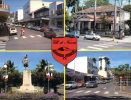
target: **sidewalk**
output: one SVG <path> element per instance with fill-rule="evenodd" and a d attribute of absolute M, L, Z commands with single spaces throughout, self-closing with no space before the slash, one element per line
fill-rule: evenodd
<path fill-rule="evenodd" d="M 131 43 L 131 36 L 125 36 L 124 38 L 120 40 L 121 39 L 115 39 L 114 42 L 118 42 L 117 43 L 119 42 L 124 43 Z M 112 41 L 113 43 L 113 38 L 107 37 L 101 37 L 100 41 L 106 41 L 107 42 Z M 81 39 L 85 38 L 83 37 L 85 36 L 80 36 Z"/>
<path fill-rule="evenodd" d="M 131 36 L 125 36 L 124 38 L 120 40 L 121 39 L 115 39 L 115 43 L 116 42 L 129 43 L 131 43 Z M 106 41 L 113 41 L 113 38 L 105 37 L 101 37 L 101 40 Z"/>

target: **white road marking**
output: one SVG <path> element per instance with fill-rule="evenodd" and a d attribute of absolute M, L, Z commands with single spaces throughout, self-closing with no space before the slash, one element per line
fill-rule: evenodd
<path fill-rule="evenodd" d="M 96 45 L 92 45 L 95 46 L 104 48 L 108 48 L 108 46 Z"/>
<path fill-rule="evenodd" d="M 6 46 L 4 45 L 5 46 L 0 46 L 0 50 L 5 50 Z"/>
<path fill-rule="evenodd" d="M 103 89 L 107 89 L 105 88 L 107 87 L 103 88 Z"/>
<path fill-rule="evenodd" d="M 80 91 L 76 91 L 75 93 L 80 93 L 84 91 L 82 90 L 78 90 Z"/>
<path fill-rule="evenodd" d="M 87 49 L 83 48 L 78 49 L 81 51 L 87 51 Z"/>
<path fill-rule="evenodd" d="M 76 91 L 74 90 L 69 90 L 71 91 L 66 91 L 66 93 L 70 93 Z"/>
<path fill-rule="evenodd" d="M 109 94 L 109 91 L 105 91 L 107 92 L 104 92 L 104 94 Z"/>
<path fill-rule="evenodd" d="M 97 92 L 93 92 L 96 94 L 100 93 L 100 91 L 95 91 Z"/>
<path fill-rule="evenodd" d="M 87 48 L 99 50 L 102 50 L 102 48 L 95 47 L 89 46 Z"/>
<path fill-rule="evenodd" d="M 87 92 L 83 92 L 86 93 L 90 93 L 92 91 L 85 91 Z"/>
<path fill-rule="evenodd" d="M 31 38 L 34 38 L 36 36 L 30 35 Z"/>
<path fill-rule="evenodd" d="M 39 37 L 43 37 L 41 35 L 37 35 Z"/>
<path fill-rule="evenodd" d="M 22 36 L 23 39 L 26 39 L 28 37 Z"/>
<path fill-rule="evenodd" d="M 118 95 L 119 93 L 118 92 L 114 92 L 114 94 Z"/>
<path fill-rule="evenodd" d="M 19 37 L 14 37 L 15 40 L 19 39 L 17 38 Z"/>
<path fill-rule="evenodd" d="M 7 44 L 5 43 L 0 43 L 0 46 L 5 46 Z"/>

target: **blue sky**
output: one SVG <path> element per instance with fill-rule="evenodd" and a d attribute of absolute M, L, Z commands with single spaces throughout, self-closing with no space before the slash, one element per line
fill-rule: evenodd
<path fill-rule="evenodd" d="M 28 0 L 3 0 L 6 2 L 4 3 L 10 6 L 10 11 L 13 12 L 17 10 L 18 9 L 22 8 L 24 5 Z M 44 0 L 43 1 L 49 2 L 60 1 L 64 1 L 62 0 Z"/>
<path fill-rule="evenodd" d="M 60 64 L 56 61 L 53 59 L 51 52 L 31 52 L 33 53 L 29 52 L 0 52 L 0 59 L 1 57 L 0 62 L 0 67 L 2 67 L 7 60 L 12 60 L 10 61 L 14 62 L 15 65 L 19 71 L 23 71 L 24 68 L 22 62 L 23 57 L 27 54 L 28 56 L 29 62 L 30 60 L 29 65 L 29 69 L 31 69 L 31 70 L 36 68 L 36 65 L 39 64 L 39 63 L 41 59 L 45 59 L 49 61 L 50 64 L 51 62 L 54 66 L 54 68 L 56 71 L 63 72 L 64 72 L 64 68 L 62 64 Z"/>
<path fill-rule="evenodd" d="M 118 65 L 125 64 L 130 64 L 131 67 L 131 51 L 109 51 L 105 52 L 107 51 L 103 51 L 101 52 L 79 52 L 77 56 L 80 57 L 81 56 L 85 56 L 98 59 L 99 57 L 104 56 L 108 57 L 109 58 L 111 63 L 110 66 L 113 67 L 117 67 Z"/>

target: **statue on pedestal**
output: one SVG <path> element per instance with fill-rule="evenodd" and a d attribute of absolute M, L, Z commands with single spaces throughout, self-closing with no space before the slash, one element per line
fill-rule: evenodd
<path fill-rule="evenodd" d="M 28 57 L 27 53 L 25 57 L 24 57 L 22 61 L 23 65 L 25 68 L 25 69 L 28 68 L 29 64 Z"/>

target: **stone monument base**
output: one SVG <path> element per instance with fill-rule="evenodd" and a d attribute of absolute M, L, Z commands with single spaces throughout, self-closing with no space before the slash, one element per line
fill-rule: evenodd
<path fill-rule="evenodd" d="M 23 71 L 23 82 L 22 87 L 21 85 L 19 90 L 18 88 L 18 92 L 27 93 L 31 93 L 38 92 L 38 90 L 32 85 L 31 76 L 31 71 L 26 69 L 26 70 Z"/>

